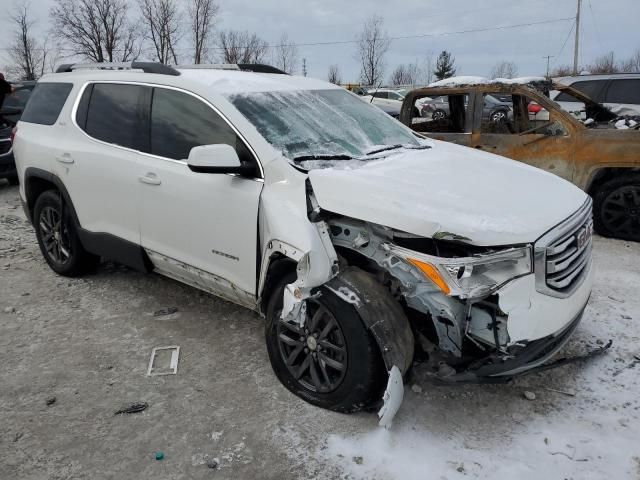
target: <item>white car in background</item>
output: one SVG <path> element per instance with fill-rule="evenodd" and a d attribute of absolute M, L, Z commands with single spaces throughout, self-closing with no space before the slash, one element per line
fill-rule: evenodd
<path fill-rule="evenodd" d="M 361 99 L 378 107 L 393 117 L 398 119 L 404 97 L 405 96 L 395 90 L 384 88 L 380 89 L 369 89 L 366 94 L 361 96 Z"/>
<path fill-rule="evenodd" d="M 556 82 L 573 87 L 586 95 L 596 102 L 604 105 L 619 116 L 631 116 L 640 115 L 640 73 L 633 74 L 610 74 L 584 75 L 555 78 Z M 575 98 L 566 93 L 551 91 L 550 98 L 560 104 L 563 109 L 582 119 L 586 118 L 584 112 L 585 106 Z"/>
<path fill-rule="evenodd" d="M 577 187 L 548 172 L 481 151 L 423 138 L 338 86 L 308 78 L 290 76 L 264 66 L 171 67 L 134 61 L 126 70 L 121 64 L 67 65 L 40 79 L 17 127 L 14 146 L 24 212 L 32 222 L 44 260 L 58 275 L 75 276 L 91 270 L 103 256 L 146 272 L 156 272 L 261 313 L 265 318 L 266 347 L 274 372 L 287 389 L 312 404 L 346 413 L 378 405 L 381 424 L 388 425 L 403 399 L 403 378 L 414 361 L 414 347 L 425 348 L 434 377 L 446 382 L 501 381 L 540 366 L 561 349 L 579 323 L 590 295 L 593 277 L 591 198 Z"/>

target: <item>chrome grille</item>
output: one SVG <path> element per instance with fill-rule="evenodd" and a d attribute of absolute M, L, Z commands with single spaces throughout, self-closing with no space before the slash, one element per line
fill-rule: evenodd
<path fill-rule="evenodd" d="M 535 246 L 536 289 L 542 293 L 558 297 L 569 296 L 582 282 L 591 263 L 593 227 L 591 204 L 591 198 L 575 214 L 542 237 Z"/>
<path fill-rule="evenodd" d="M 593 223 L 590 217 L 580 228 L 572 233 L 567 237 L 546 248 L 546 283 L 551 289 L 562 290 L 571 287 L 572 283 L 578 278 L 591 259 Z"/>

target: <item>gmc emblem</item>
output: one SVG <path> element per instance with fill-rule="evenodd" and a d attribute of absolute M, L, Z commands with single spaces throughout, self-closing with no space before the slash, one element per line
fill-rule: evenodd
<path fill-rule="evenodd" d="M 589 240 L 591 236 L 591 227 L 590 229 L 588 225 L 587 227 L 583 227 L 577 234 L 576 237 L 577 245 L 578 249 L 581 249 Z"/>

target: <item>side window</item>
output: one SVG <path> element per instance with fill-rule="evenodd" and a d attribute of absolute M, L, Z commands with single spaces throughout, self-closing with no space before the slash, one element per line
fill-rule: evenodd
<path fill-rule="evenodd" d="M 102 141 L 138 150 L 144 150 L 146 126 L 143 105 L 147 97 L 146 93 L 147 87 L 138 85 L 97 83 L 93 85 L 92 91 L 83 93 L 83 100 L 88 100 L 88 107 L 86 113 L 86 121 L 83 129 L 91 136 Z M 78 108 L 76 120 L 82 128 L 78 114 L 82 114 L 82 108 Z"/>
<path fill-rule="evenodd" d="M 19 88 L 12 94 L 6 96 L 3 106 L 5 108 L 24 108 L 32 92 L 29 88 Z"/>
<path fill-rule="evenodd" d="M 56 121 L 73 87 L 72 83 L 38 83 L 28 101 L 20 121 L 45 125 L 53 125 Z"/>
<path fill-rule="evenodd" d="M 196 146 L 215 144 L 227 144 L 235 148 L 241 161 L 255 164 L 253 157 L 244 143 L 233 130 L 218 114 L 202 101 L 188 94 L 168 89 L 155 88 L 153 92 L 151 115 L 151 154 L 178 160 L 186 160 L 191 149 Z"/>
<path fill-rule="evenodd" d="M 456 94 L 454 95 L 445 95 L 441 96 L 416 98 L 414 104 L 411 128 L 416 131 L 430 133 L 464 133 L 466 124 L 468 105 L 468 95 L 464 94 Z"/>
<path fill-rule="evenodd" d="M 490 94 L 483 94 L 483 101 L 481 127 L 481 133 L 505 134 L 518 133 L 527 129 L 525 124 L 528 119 L 525 115 L 519 115 L 520 123 L 516 117 L 516 109 L 518 105 L 514 105 L 514 96 L 502 94 Z M 516 127 L 519 122 L 522 128 Z M 524 106 L 525 110 L 528 107 Z"/>
<path fill-rule="evenodd" d="M 605 100 L 606 103 L 638 104 L 640 104 L 640 79 L 618 79 L 612 81 L 608 89 Z"/>
<path fill-rule="evenodd" d="M 513 134 L 518 135 L 527 134 L 534 134 L 552 136 L 561 136 L 566 135 L 563 125 L 552 116 L 548 110 L 525 95 L 509 95 L 488 93 L 483 96 L 483 106 L 481 126 L 481 133 L 488 134 Z"/>
<path fill-rule="evenodd" d="M 588 96 L 593 100 L 597 102 L 600 101 L 600 93 L 605 82 L 598 80 L 593 80 L 589 81 L 582 81 L 576 82 L 570 85 L 572 87 Z M 558 102 L 579 102 L 581 101 L 566 93 L 560 93 L 554 100 Z"/>
<path fill-rule="evenodd" d="M 374 92 L 374 95 L 373 95 L 375 98 L 388 99 L 389 96 L 387 92 Z"/>

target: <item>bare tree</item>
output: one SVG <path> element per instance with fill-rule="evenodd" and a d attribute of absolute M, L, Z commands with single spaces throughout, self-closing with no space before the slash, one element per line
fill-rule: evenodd
<path fill-rule="evenodd" d="M 251 34 L 247 31 L 240 31 L 228 30 L 219 32 L 219 45 L 222 51 L 221 56 L 224 63 L 236 64 L 237 63 L 260 63 L 264 62 L 268 46 L 267 43 L 254 34 Z"/>
<path fill-rule="evenodd" d="M 21 7 L 17 7 L 14 12 L 9 14 L 8 19 L 14 25 L 13 38 L 8 48 L 8 54 L 13 64 L 8 69 L 9 73 L 13 76 L 23 80 L 36 80 L 44 73 L 47 57 L 46 44 L 38 42 L 33 33 L 33 27 L 35 23 L 30 17 L 29 12 L 29 6 L 26 2 Z"/>
<path fill-rule="evenodd" d="M 636 49 L 632 56 L 625 60 L 620 63 L 619 70 L 625 73 L 640 73 L 640 49 Z"/>
<path fill-rule="evenodd" d="M 194 52 L 194 63 L 198 64 L 202 63 L 203 58 L 207 55 L 210 38 L 212 34 L 212 28 L 219 11 L 219 5 L 215 3 L 215 0 L 191 0 L 188 10 L 191 23 L 191 27 L 193 31 L 192 36 Z"/>
<path fill-rule="evenodd" d="M 391 40 L 383 29 L 383 18 L 374 15 L 365 22 L 362 32 L 357 36 L 357 54 L 356 58 L 361 62 L 361 69 L 360 76 L 362 82 L 367 85 L 375 85 L 381 82 L 384 74 L 385 66 L 385 56 L 389 48 Z"/>
<path fill-rule="evenodd" d="M 585 68 L 591 73 L 597 74 L 600 73 L 617 73 L 618 69 L 615 60 L 614 52 L 613 51 L 596 58 L 594 62 Z"/>
<path fill-rule="evenodd" d="M 143 21 L 146 27 L 145 37 L 151 40 L 154 46 L 157 60 L 162 63 L 169 63 L 171 60 L 175 64 L 179 63 L 175 48 L 180 38 L 181 34 L 180 12 L 177 5 L 176 0 L 139 0 L 139 3 Z"/>
<path fill-rule="evenodd" d="M 562 65 L 555 67 L 551 70 L 550 75 L 551 78 L 558 77 L 571 76 L 573 73 L 573 66 L 567 65 Z"/>
<path fill-rule="evenodd" d="M 492 68 L 490 74 L 490 79 L 505 78 L 510 79 L 518 76 L 518 69 L 516 64 L 511 61 L 504 61 L 504 60 L 496 63 Z"/>
<path fill-rule="evenodd" d="M 397 86 L 403 85 L 412 86 L 417 83 L 418 73 L 418 66 L 415 62 L 410 64 L 399 64 L 396 68 L 392 73 L 390 80 L 390 84 Z"/>
<path fill-rule="evenodd" d="M 53 21 L 53 32 L 56 38 L 68 47 L 69 53 L 97 62 L 131 61 L 135 59 L 140 52 L 135 26 L 128 19 L 128 4 L 126 0 L 56 0 L 56 5 L 51 9 L 50 16 Z"/>
<path fill-rule="evenodd" d="M 290 41 L 287 34 L 283 33 L 273 51 L 273 61 L 275 66 L 287 73 L 292 74 L 297 70 L 299 58 L 297 46 Z"/>
<path fill-rule="evenodd" d="M 328 74 L 328 78 L 327 76 L 329 82 L 337 85 L 342 83 L 341 75 L 340 74 L 338 65 L 334 64 L 329 66 Z"/>

